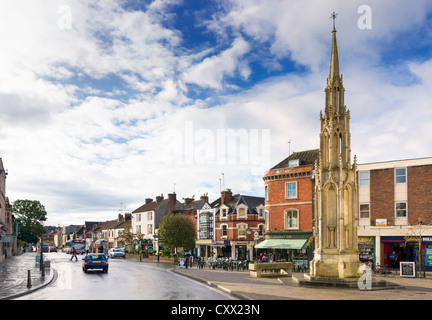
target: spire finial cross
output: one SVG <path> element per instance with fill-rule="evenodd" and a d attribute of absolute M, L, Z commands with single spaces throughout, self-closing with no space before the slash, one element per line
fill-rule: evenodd
<path fill-rule="evenodd" d="M 330 18 L 334 19 L 333 20 L 333 28 L 335 31 L 335 20 L 338 14 L 334 11 L 332 12 L 334 13 L 332 13 Z"/>

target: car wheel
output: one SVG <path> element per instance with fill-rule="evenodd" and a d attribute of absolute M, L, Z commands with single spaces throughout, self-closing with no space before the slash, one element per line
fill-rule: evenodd
<path fill-rule="evenodd" d="M 87 273 L 87 269 L 83 267 L 84 274 L 85 273 Z"/>
<path fill-rule="evenodd" d="M 106 273 L 108 272 L 108 268 L 105 268 L 103 272 Z"/>

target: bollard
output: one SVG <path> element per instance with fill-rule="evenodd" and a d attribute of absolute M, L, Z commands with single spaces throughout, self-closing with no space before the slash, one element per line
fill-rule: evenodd
<path fill-rule="evenodd" d="M 29 289 L 32 285 L 31 284 L 31 270 L 28 270 L 28 273 L 27 286 Z"/>

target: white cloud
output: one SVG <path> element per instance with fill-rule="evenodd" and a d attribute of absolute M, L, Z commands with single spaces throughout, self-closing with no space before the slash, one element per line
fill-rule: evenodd
<path fill-rule="evenodd" d="M 191 67 L 190 70 L 184 73 L 184 79 L 186 83 L 192 83 L 202 87 L 207 87 L 215 89 L 222 89 L 223 80 L 225 76 L 234 76 L 234 74 L 239 67 L 239 62 L 243 55 L 251 49 L 249 45 L 243 38 L 238 38 L 233 42 L 232 46 L 216 56 L 207 57 L 201 62 Z M 247 78 L 251 72 L 243 66 L 244 67 L 239 70 L 243 77 Z"/>
<path fill-rule="evenodd" d="M 338 43 L 346 95 L 345 101 L 351 112 L 352 148 L 361 163 L 432 155 L 430 128 L 431 60 L 401 61 L 388 68 L 382 64 L 381 48 L 395 40 L 400 33 L 425 22 L 430 6 L 427 1 L 419 1 L 407 11 L 407 1 L 372 3 L 373 29 L 360 31 L 357 27 L 359 2 L 335 1 L 322 2 L 224 1 L 224 11 L 216 11 L 211 21 L 199 22 L 216 34 L 217 43 L 213 49 L 208 43 L 185 49 L 181 32 L 168 27 L 175 14 L 169 11 L 177 1 L 153 1 L 145 12 L 122 9 L 116 1 L 97 2 L 75 1 L 70 4 L 72 14 L 71 29 L 61 29 L 58 25 L 60 1 L 28 1 L 17 3 L 4 1 L 0 17 L 0 36 L 2 43 L 0 54 L 0 155 L 9 171 L 7 193 L 11 200 L 30 198 L 40 200 L 49 210 L 49 223 L 75 223 L 79 220 L 101 220 L 112 211 L 114 218 L 122 201 L 130 212 L 143 203 L 145 198 L 172 191 L 174 182 L 179 199 L 208 192 L 212 200 L 218 196 L 222 171 L 225 177 L 225 185 L 234 191 L 263 196 L 262 173 L 288 156 L 288 141 L 291 140 L 291 152 L 317 148 L 319 143 L 319 113 L 324 107 L 324 89 L 328 72 L 331 35 L 330 11 L 338 11 Z M 224 153 L 217 133 L 224 132 L 245 133 L 247 144 L 258 134 L 258 144 L 269 129 L 270 135 L 269 147 L 270 156 L 255 163 L 250 157 L 242 164 L 238 151 L 252 152 L 252 146 L 237 144 L 234 162 Z M 257 77 L 254 63 L 266 68 L 270 65 L 282 67 L 283 59 L 291 59 L 294 66 L 306 66 L 301 74 L 270 75 L 277 67 L 266 69 Z M 246 80 L 249 87 L 245 90 L 234 84 Z M 192 91 L 200 87 L 200 97 L 194 100 Z M 264 79 L 254 84 L 253 77 Z"/>

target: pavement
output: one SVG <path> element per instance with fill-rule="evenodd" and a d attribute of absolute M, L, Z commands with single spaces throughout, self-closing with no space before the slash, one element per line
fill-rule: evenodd
<path fill-rule="evenodd" d="M 382 277 L 377 278 L 393 284 L 389 289 L 361 290 L 357 288 L 307 287 L 298 285 L 291 277 L 259 278 L 251 278 L 248 271 L 232 271 L 216 269 L 199 269 L 195 266 L 191 268 L 183 268 L 173 265 L 173 272 L 179 275 L 187 277 L 223 291 L 240 300 L 375 300 L 432 300 L 432 274 L 427 273 L 426 278 Z M 56 276 L 55 268 L 47 268 L 43 278 L 36 262 L 36 253 L 26 253 L 6 259 L 0 266 L 0 300 L 12 299 L 43 288 L 55 280 Z M 30 270 L 31 278 L 31 287 L 27 288 L 28 270 Z M 292 274 L 299 278 L 303 276 L 300 272 Z M 150 262 L 145 258 L 142 262 Z"/>
<path fill-rule="evenodd" d="M 0 300 L 9 300 L 38 290 L 46 286 L 52 282 L 56 275 L 55 269 L 50 268 L 45 268 L 45 276 L 42 276 L 39 266 L 36 262 L 36 252 L 28 252 L 6 259 L 0 266 Z M 28 271 L 30 271 L 30 287 L 28 287 Z M 48 260 L 44 254 L 44 259 Z"/>
<path fill-rule="evenodd" d="M 248 271 L 236 271 L 200 269 L 195 267 L 186 269 L 177 267 L 173 271 L 224 291 L 241 300 L 350 300 L 432 300 L 432 274 L 426 274 L 426 278 L 409 278 L 396 276 L 392 277 L 373 277 L 377 279 L 386 281 L 389 285 L 386 289 L 361 290 L 354 288 L 312 287 L 300 286 L 290 277 L 262 278 L 251 278 Z M 302 273 L 293 273 L 293 276 L 300 278 L 304 276 Z"/>

